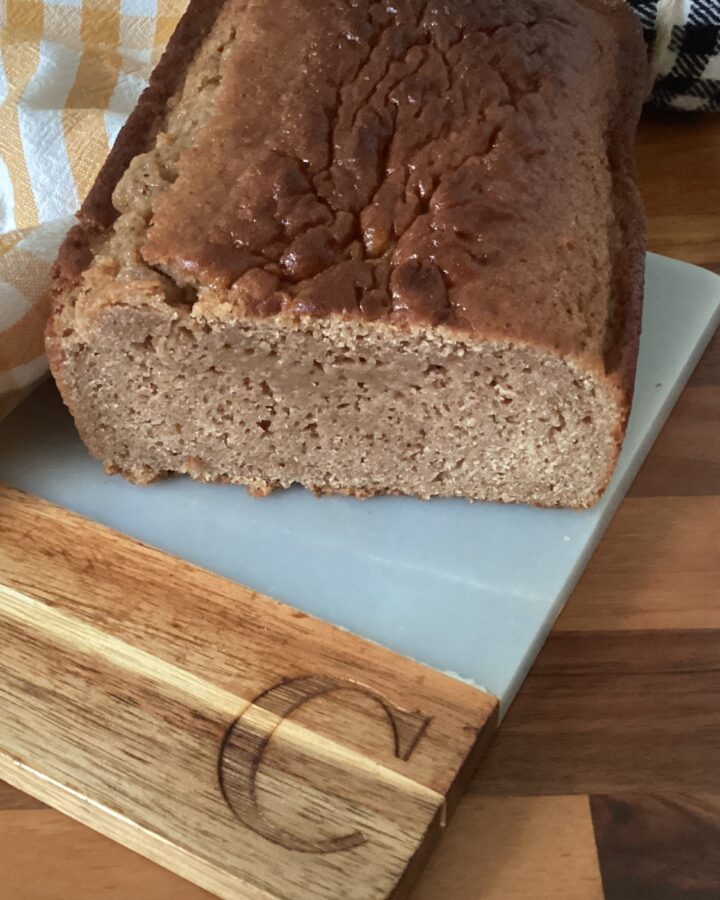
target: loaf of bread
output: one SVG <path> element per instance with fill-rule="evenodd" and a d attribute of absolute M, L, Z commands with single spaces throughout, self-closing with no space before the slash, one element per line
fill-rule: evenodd
<path fill-rule="evenodd" d="M 609 481 L 621 447 L 631 402 L 640 326 L 644 256 L 643 217 L 634 178 L 632 143 L 647 84 L 645 54 L 639 26 L 623 0 L 193 0 L 83 207 L 56 263 L 47 345 L 52 371 L 85 443 L 107 468 L 140 483 L 171 473 L 243 484 L 259 495 L 297 482 L 320 493 L 441 495 L 579 508 L 595 503 Z"/>

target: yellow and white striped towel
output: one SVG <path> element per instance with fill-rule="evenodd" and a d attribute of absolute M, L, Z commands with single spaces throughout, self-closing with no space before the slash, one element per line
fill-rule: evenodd
<path fill-rule="evenodd" d="M 42 335 L 47 312 L 45 294 L 49 271 L 60 243 L 127 115 L 132 109 L 156 61 L 187 4 L 185 0 L 0 0 L 0 419 L 43 377 L 46 371 Z"/>

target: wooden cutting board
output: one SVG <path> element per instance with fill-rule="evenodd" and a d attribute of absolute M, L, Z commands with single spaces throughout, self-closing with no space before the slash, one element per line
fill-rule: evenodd
<path fill-rule="evenodd" d="M 0 777 L 224 898 L 294 898 L 313 897 L 381 898 L 403 894 L 436 840 L 495 728 L 498 704 L 492 696 L 311 617 L 14 489 L 0 488 Z"/>

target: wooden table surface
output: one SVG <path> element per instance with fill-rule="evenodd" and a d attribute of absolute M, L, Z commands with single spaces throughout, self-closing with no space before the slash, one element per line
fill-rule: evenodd
<path fill-rule="evenodd" d="M 720 896 L 720 340 L 716 334 L 525 683 L 438 849 L 413 894 L 414 900 L 566 900 L 711 900 Z M 0 782 L 0 900 L 197 900 L 210 895 Z M 642 189 L 648 211 L 650 249 L 720 271 L 720 116 L 676 116 L 648 112 L 641 128 L 638 153 Z"/>

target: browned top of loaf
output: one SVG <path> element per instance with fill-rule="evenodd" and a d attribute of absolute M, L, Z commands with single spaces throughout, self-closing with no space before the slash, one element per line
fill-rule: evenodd
<path fill-rule="evenodd" d="M 469 334 L 528 340 L 580 357 L 601 360 L 606 370 L 621 368 L 638 331 L 642 257 L 642 219 L 633 179 L 632 139 L 645 88 L 644 52 L 638 24 L 623 0 L 226 0 L 223 13 L 236 19 L 236 31 L 221 68 L 210 119 L 179 159 L 176 181 L 155 199 L 142 255 L 147 263 L 200 292 L 230 298 L 244 315 L 342 315 L 398 324 L 441 325 Z M 121 146 L 144 150 L 139 134 L 119 139 Z M 190 21 L 211 4 L 195 2 Z"/>

